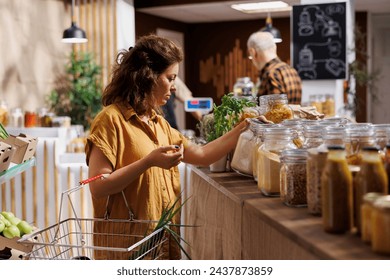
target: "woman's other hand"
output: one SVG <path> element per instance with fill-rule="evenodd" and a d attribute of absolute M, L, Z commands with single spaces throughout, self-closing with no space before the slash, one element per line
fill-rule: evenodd
<path fill-rule="evenodd" d="M 182 147 L 175 145 L 168 145 L 170 146 L 166 146 L 160 147 L 151 152 L 147 157 L 148 162 L 149 160 L 150 166 L 155 166 L 160 167 L 165 169 L 169 169 L 173 167 L 178 165 L 183 159 L 183 151 Z"/>

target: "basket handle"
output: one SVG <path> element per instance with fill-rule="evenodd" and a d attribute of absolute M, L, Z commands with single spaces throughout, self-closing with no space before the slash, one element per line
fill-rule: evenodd
<path fill-rule="evenodd" d="M 131 210 L 128 204 L 127 200 L 125 196 L 124 191 L 121 191 L 122 196 L 125 204 L 128 211 L 129 216 L 129 220 L 132 221 L 134 220 L 134 214 Z M 106 204 L 106 208 L 104 216 L 105 221 L 106 220 L 108 220 L 110 215 L 108 210 L 109 206 L 110 194 L 107 198 Z"/>

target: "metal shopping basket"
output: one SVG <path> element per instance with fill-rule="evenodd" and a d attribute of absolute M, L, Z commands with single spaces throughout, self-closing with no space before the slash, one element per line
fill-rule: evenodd
<path fill-rule="evenodd" d="M 129 212 L 129 219 L 110 219 L 106 213 L 105 218 L 80 218 L 78 217 L 70 195 L 84 187 L 93 180 L 106 178 L 109 175 L 103 174 L 80 182 L 79 185 L 63 192 L 61 196 L 60 208 L 58 222 L 48 228 L 24 235 L 18 242 L 33 245 L 32 251 L 25 255 L 26 259 L 42 260 L 99 259 L 159 259 L 163 257 L 163 249 L 164 243 L 168 243 L 168 234 L 165 228 L 154 229 L 158 221 L 135 220 L 123 193 L 122 194 Z M 67 198 L 74 216 L 63 220 L 61 219 L 65 197 Z"/>

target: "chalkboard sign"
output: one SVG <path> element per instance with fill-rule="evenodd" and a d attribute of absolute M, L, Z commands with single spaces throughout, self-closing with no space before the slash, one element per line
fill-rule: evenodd
<path fill-rule="evenodd" d="M 346 2 L 338 2 L 336 3 L 301 5 L 294 5 L 292 10 L 293 48 L 293 65 L 303 80 L 334 79 L 345 79 L 347 70 L 346 57 Z"/>

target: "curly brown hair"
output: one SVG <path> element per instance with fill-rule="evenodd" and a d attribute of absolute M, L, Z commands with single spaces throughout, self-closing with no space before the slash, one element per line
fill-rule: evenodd
<path fill-rule="evenodd" d="M 183 55 L 182 51 L 175 43 L 168 39 L 153 34 L 140 37 L 134 47 L 119 52 L 113 69 L 110 83 L 106 87 L 103 93 L 102 102 L 104 106 L 116 103 L 123 103 L 130 104 L 135 111 L 140 115 L 150 112 L 152 109 L 159 111 L 158 105 L 154 102 L 154 98 L 151 92 L 154 85 L 156 85 L 158 77 L 170 66 L 183 60 Z"/>

